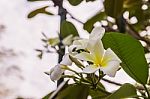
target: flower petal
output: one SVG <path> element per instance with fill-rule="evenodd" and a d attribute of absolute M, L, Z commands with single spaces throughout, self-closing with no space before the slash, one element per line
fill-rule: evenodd
<path fill-rule="evenodd" d="M 93 58 L 90 53 L 85 52 L 81 52 L 83 53 L 80 53 L 74 56 L 75 58 L 86 61 L 94 62 Z"/>
<path fill-rule="evenodd" d="M 97 70 L 101 68 L 94 65 L 90 65 L 86 67 L 83 69 L 84 74 L 85 73 L 93 73 L 97 71 Z"/>
<path fill-rule="evenodd" d="M 71 53 L 75 50 L 73 49 L 76 49 L 78 45 L 70 45 L 68 48 L 68 52 Z"/>
<path fill-rule="evenodd" d="M 74 43 L 70 46 L 69 47 L 68 49 L 70 53 L 71 51 L 72 53 L 73 49 L 77 48 L 76 49 L 76 50 L 81 49 L 86 49 L 88 42 L 88 40 L 86 39 L 79 39 L 81 40 L 76 40 L 72 42 Z"/>
<path fill-rule="evenodd" d="M 58 80 L 61 76 L 64 71 L 65 70 L 61 69 L 61 65 L 59 64 L 57 65 L 53 68 L 50 70 L 50 77 L 52 81 Z"/>
<path fill-rule="evenodd" d="M 102 65 L 100 69 L 106 74 L 112 77 L 114 77 L 116 73 L 119 68 L 121 61 L 117 55 L 109 48 L 105 51 L 105 52 L 101 65 Z"/>
<path fill-rule="evenodd" d="M 72 34 L 68 36 L 63 39 L 62 43 L 65 45 L 71 45 L 71 44 L 73 40 L 73 35 Z"/>
<path fill-rule="evenodd" d="M 91 40 L 100 39 L 102 38 L 105 32 L 105 29 L 102 27 L 95 27 L 92 31 L 90 35 L 89 36 L 90 41 Z"/>
<path fill-rule="evenodd" d="M 120 64 L 120 62 L 116 61 L 111 61 L 106 64 L 108 65 L 104 67 L 100 67 L 100 70 L 104 72 L 104 74 L 105 74 L 111 77 L 114 77 L 116 73 L 119 68 Z"/>
<path fill-rule="evenodd" d="M 101 40 L 97 39 L 99 40 L 93 40 L 89 41 L 87 48 L 95 58 L 95 60 L 94 58 L 95 62 L 100 62 L 102 59 L 104 52 L 104 48 Z"/>
<path fill-rule="evenodd" d="M 69 53 L 68 53 L 64 55 L 62 61 L 61 60 L 60 64 L 65 65 L 72 65 L 72 62 L 70 58 L 69 57 Z"/>
<path fill-rule="evenodd" d="M 76 40 L 72 43 L 75 45 L 79 45 L 77 47 L 77 51 L 79 49 L 86 49 L 88 42 L 88 40 L 86 39 L 82 39 L 80 40 Z"/>
<path fill-rule="evenodd" d="M 112 61 L 119 61 L 117 62 L 121 63 L 121 61 L 117 55 L 109 48 L 105 51 L 103 58 L 102 63 L 103 66 L 107 65 L 107 62 Z"/>

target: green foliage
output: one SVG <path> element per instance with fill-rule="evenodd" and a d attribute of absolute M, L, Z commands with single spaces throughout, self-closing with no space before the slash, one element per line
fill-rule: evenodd
<path fill-rule="evenodd" d="M 53 14 L 47 11 L 46 12 L 46 8 L 50 7 L 49 6 L 45 6 L 45 7 L 40 8 L 33 11 L 29 13 L 27 17 L 30 18 L 32 18 L 39 14 L 42 14 L 53 15 Z"/>
<path fill-rule="evenodd" d="M 93 28 L 93 24 L 98 21 L 100 21 L 106 17 L 106 16 L 105 12 L 100 12 L 94 16 L 85 23 L 83 28 L 89 32 L 91 32 Z"/>
<path fill-rule="evenodd" d="M 135 29 L 136 31 L 140 31 L 146 28 L 144 27 L 146 26 L 150 23 L 149 22 L 148 20 L 150 19 L 150 9 L 149 11 L 150 8 L 148 7 L 149 8 L 146 10 L 142 10 L 142 5 L 144 4 L 148 5 L 149 6 L 149 4 L 148 3 L 146 4 L 144 1 L 140 0 L 125 0 L 124 3 L 124 11 L 129 11 L 130 15 L 129 13 L 129 18 L 133 17 L 134 16 L 137 18 L 138 22 L 136 24 L 132 25 Z"/>
<path fill-rule="evenodd" d="M 104 92 L 100 91 L 97 89 L 90 89 L 90 91 L 89 92 L 92 98 L 93 99 L 102 99 L 108 96 L 109 95 Z"/>
<path fill-rule="evenodd" d="M 133 25 L 136 30 L 139 31 L 145 29 L 145 26 L 148 25 L 149 22 L 147 21 L 150 19 L 150 15 L 149 11 L 150 13 L 149 9 L 145 10 L 142 10 L 142 6 L 143 4 L 142 0 L 133 0 L 129 1 L 131 0 L 126 0 L 125 4 L 124 2 L 125 8 L 125 10 L 129 11 L 130 14 L 129 18 L 130 18 L 134 16 L 137 18 L 138 22 L 137 23 Z"/>
<path fill-rule="evenodd" d="M 141 0 L 124 0 L 124 5 L 123 3 L 124 8 L 130 8 L 137 5 L 143 1 Z"/>
<path fill-rule="evenodd" d="M 84 0 L 68 0 L 71 5 L 76 6 L 82 2 Z M 86 0 L 86 2 L 92 1 L 96 1 L 94 0 Z"/>
<path fill-rule="evenodd" d="M 75 27 L 72 23 L 65 20 L 61 23 L 61 27 L 60 30 L 62 38 L 64 38 L 71 34 L 74 36 L 79 36 L 78 33 L 78 32 Z"/>
<path fill-rule="evenodd" d="M 75 6 L 81 3 L 83 0 L 68 0 L 70 4 Z"/>
<path fill-rule="evenodd" d="M 58 37 L 54 37 L 56 38 L 52 38 L 48 39 L 48 43 L 52 46 L 56 46 L 60 41 Z"/>
<path fill-rule="evenodd" d="M 99 82 L 96 89 L 91 89 L 89 90 L 89 94 L 92 98 L 93 99 L 102 99 L 108 96 L 109 95 L 111 94 L 105 91 L 106 90 L 102 84 L 103 83 Z"/>
<path fill-rule="evenodd" d="M 133 85 L 129 84 L 125 84 L 123 85 L 115 92 L 106 98 L 107 99 L 116 99 L 129 98 L 137 96 L 135 87 Z"/>
<path fill-rule="evenodd" d="M 142 1 L 140 0 L 137 1 L 136 0 L 131 0 L 131 1 L 125 2 L 125 4 L 126 6 L 125 7 L 127 11 L 129 11 L 130 14 L 130 19 L 131 17 L 136 16 L 139 22 L 140 21 L 143 20 L 144 16 L 143 16 L 144 13 L 143 13 L 143 10 L 141 8 L 142 7 Z M 136 1 L 136 2 L 135 1 Z"/>
<path fill-rule="evenodd" d="M 123 8 L 123 1 L 125 0 L 105 0 L 104 3 L 105 11 L 107 15 L 112 17 L 115 18 L 116 18 L 122 14 Z"/>
<path fill-rule="evenodd" d="M 129 76 L 130 76 L 135 80 L 140 83 L 145 84 L 147 83 L 148 75 L 148 65 L 145 58 L 144 54 L 144 50 L 142 46 L 139 41 L 125 34 L 118 33 L 112 32 L 110 33 L 106 33 L 104 37 L 103 36 L 103 41 L 105 48 L 109 48 L 109 47 L 119 56 L 122 61 L 121 67 L 122 65 L 122 67 Z"/>
<path fill-rule="evenodd" d="M 66 89 L 62 90 L 59 94 L 58 92 L 58 95 L 56 99 L 77 99 L 78 98 L 83 99 L 87 99 L 89 89 L 87 85 L 82 85 L 84 84 L 80 85 L 69 85 Z"/>

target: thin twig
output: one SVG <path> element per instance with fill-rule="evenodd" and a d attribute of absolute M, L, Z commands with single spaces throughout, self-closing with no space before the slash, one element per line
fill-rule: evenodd
<path fill-rule="evenodd" d="M 146 85 L 143 84 L 143 88 L 144 86 L 146 93 L 147 91 L 148 99 L 150 99 L 150 94 L 146 86 Z"/>
<path fill-rule="evenodd" d="M 83 22 L 76 18 L 69 12 L 67 10 L 67 12 L 71 17 L 73 19 L 82 24 L 85 24 Z"/>
<path fill-rule="evenodd" d="M 117 82 L 112 81 L 104 78 L 101 79 L 104 81 L 118 86 L 122 86 L 123 85 Z"/>
<path fill-rule="evenodd" d="M 127 32 L 135 38 L 139 40 L 145 41 L 150 47 L 150 40 L 146 38 L 140 36 L 138 32 L 135 30 L 133 26 L 126 21 L 125 22 L 127 26 L 130 30 L 127 30 L 130 32 Z"/>

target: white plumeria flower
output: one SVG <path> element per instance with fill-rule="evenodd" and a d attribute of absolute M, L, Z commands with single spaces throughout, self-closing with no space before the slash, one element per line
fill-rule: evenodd
<path fill-rule="evenodd" d="M 60 78 L 62 74 L 65 70 L 63 69 L 62 68 L 63 65 L 59 64 L 55 66 L 56 67 L 51 68 L 50 73 L 50 79 L 53 81 L 60 79 Z"/>
<path fill-rule="evenodd" d="M 85 73 L 93 73 L 100 69 L 102 71 L 109 76 L 114 77 L 116 73 L 119 68 L 121 61 L 115 53 L 109 48 L 106 50 L 103 48 L 103 45 L 100 39 L 98 39 L 94 36 L 92 37 L 94 37 L 98 40 L 93 40 L 89 42 L 87 48 L 89 52 L 83 52 L 76 55 L 75 54 L 75 58 L 86 61 L 89 61 L 93 63 L 93 64 L 90 65 L 84 68 L 83 71 Z"/>
<path fill-rule="evenodd" d="M 77 40 L 73 41 L 73 43 L 68 49 L 68 50 L 71 54 L 75 48 L 77 50 L 82 49 L 86 49 L 88 43 L 88 39 L 79 39 L 81 40 Z"/>
<path fill-rule="evenodd" d="M 54 81 L 60 79 L 60 78 L 62 74 L 65 70 L 64 68 L 67 66 L 73 65 L 72 64 L 72 62 L 69 57 L 69 54 L 68 53 L 64 55 L 62 61 L 50 70 L 50 77 L 52 81 Z"/>
<path fill-rule="evenodd" d="M 105 29 L 102 27 L 95 27 L 92 31 L 90 35 L 89 36 L 89 40 L 93 40 L 100 39 L 102 38 L 105 32 Z"/>
<path fill-rule="evenodd" d="M 73 34 L 71 34 L 69 35 L 63 39 L 62 43 L 67 46 L 72 44 L 73 39 L 73 37 L 74 39 Z"/>
<path fill-rule="evenodd" d="M 95 27 L 92 31 L 89 36 L 89 39 L 85 39 L 75 40 L 71 46 L 70 46 L 68 50 L 69 50 L 70 53 L 73 52 L 74 49 L 78 50 L 81 49 L 85 49 L 86 51 L 88 43 L 89 42 L 92 40 L 101 39 L 103 36 L 105 32 L 105 29 L 102 27 Z"/>

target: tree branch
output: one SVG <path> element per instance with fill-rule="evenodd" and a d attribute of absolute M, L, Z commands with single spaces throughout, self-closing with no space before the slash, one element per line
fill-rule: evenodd
<path fill-rule="evenodd" d="M 125 22 L 127 26 L 127 30 L 130 35 L 139 40 L 145 41 L 150 47 L 150 39 L 144 38 L 146 37 L 141 37 L 137 31 L 135 30 L 133 26 L 126 21 Z"/>
<path fill-rule="evenodd" d="M 103 78 L 102 79 L 102 80 L 108 83 L 113 84 L 118 86 L 122 86 L 122 84 L 116 82 Z"/>
<path fill-rule="evenodd" d="M 67 10 L 67 12 L 71 17 L 73 19 L 82 24 L 85 24 L 83 22 L 76 18 L 69 12 Z"/>

